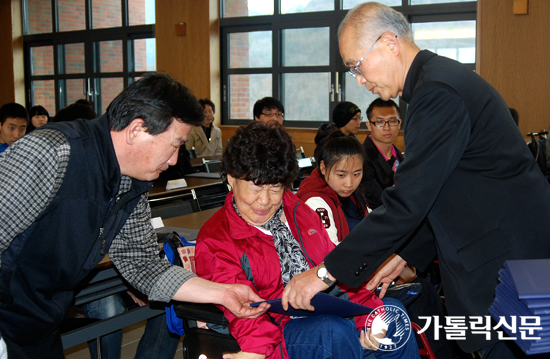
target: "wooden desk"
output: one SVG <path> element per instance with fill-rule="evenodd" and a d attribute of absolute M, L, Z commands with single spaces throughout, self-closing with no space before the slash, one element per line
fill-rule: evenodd
<path fill-rule="evenodd" d="M 191 206 L 194 213 L 202 210 L 221 206 L 224 203 L 225 197 L 229 191 L 227 186 L 221 178 L 184 177 L 188 186 L 176 189 L 166 190 L 166 181 L 158 181 L 154 183 L 153 187 L 149 192 L 149 203 L 152 208 L 158 212 L 177 204 L 183 204 L 182 201 L 187 202 L 187 207 Z M 188 212 L 188 210 L 180 210 L 173 215 L 176 215 Z M 158 214 L 166 218 L 172 215 Z"/>
<path fill-rule="evenodd" d="M 214 215 L 214 213 L 220 209 L 220 207 L 214 208 L 184 215 L 164 220 L 163 221 L 164 225 L 168 227 L 173 227 L 186 228 L 200 230 L 205 223 Z"/>
<path fill-rule="evenodd" d="M 167 197 L 172 197 L 179 194 L 196 191 L 196 190 L 210 187 L 224 185 L 222 178 L 207 178 L 189 177 L 185 177 L 186 183 L 187 181 L 187 186 L 185 187 L 169 190 L 166 189 L 167 181 L 155 181 L 152 188 L 149 192 L 149 202 L 161 200 Z"/>

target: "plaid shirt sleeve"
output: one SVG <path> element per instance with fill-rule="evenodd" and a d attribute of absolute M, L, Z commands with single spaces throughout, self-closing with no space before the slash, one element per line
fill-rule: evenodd
<path fill-rule="evenodd" d="M 69 159 L 70 151 L 70 146 L 64 135 L 54 130 L 35 130 L 33 133 L 26 135 L 17 141 L 0 155 L 0 217 L 0 254 L 7 250 L 14 238 L 26 230 L 49 204 L 56 194 L 61 185 Z"/>
<path fill-rule="evenodd" d="M 149 205 L 147 201 L 147 194 L 143 194 L 138 204 L 113 242 L 109 250 L 109 257 L 126 280 L 139 291 L 147 295 L 150 301 L 170 301 L 180 287 L 189 279 L 196 275 L 178 266 L 171 265 L 166 259 L 159 256 L 160 249 L 155 232 L 150 222 L 151 215 Z M 130 181 L 128 177 L 123 177 L 121 188 Z"/>

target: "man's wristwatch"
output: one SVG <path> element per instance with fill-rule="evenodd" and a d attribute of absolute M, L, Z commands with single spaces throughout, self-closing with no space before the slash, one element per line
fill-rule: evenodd
<path fill-rule="evenodd" d="M 317 271 L 317 275 L 319 279 L 320 279 L 326 284 L 330 287 L 331 286 L 337 281 L 331 281 L 328 275 L 328 271 L 325 266 L 324 263 L 321 263 L 318 267 Z"/>

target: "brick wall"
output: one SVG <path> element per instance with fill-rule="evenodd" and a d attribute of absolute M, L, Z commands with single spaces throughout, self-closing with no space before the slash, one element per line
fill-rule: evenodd
<path fill-rule="evenodd" d="M 229 91 L 229 117 L 233 119 L 251 119 L 253 115 L 251 110 L 253 105 L 257 99 L 250 99 L 250 78 L 246 75 L 234 75 L 230 76 Z M 249 66 L 249 33 L 234 33 L 230 35 L 229 64 L 230 68 L 245 68 Z M 226 0 L 224 3 L 224 17 L 229 17 L 248 16 L 248 0 Z"/>
<path fill-rule="evenodd" d="M 139 25 L 145 23 L 145 0 L 131 0 L 128 5 L 129 10 L 128 8 L 129 25 Z"/>
<path fill-rule="evenodd" d="M 232 17 L 248 16 L 248 0 L 224 0 L 224 12 L 223 16 L 227 18 Z"/>
<path fill-rule="evenodd" d="M 55 103 L 52 99 L 52 95 L 55 91 L 54 84 L 54 80 L 48 80 L 44 81 L 33 81 L 33 105 L 37 105 L 40 104 L 46 108 L 50 115 L 55 115 Z"/>
<path fill-rule="evenodd" d="M 121 18 L 121 1 L 105 0 L 93 0 L 92 3 L 92 28 L 94 29 L 114 27 L 119 27 L 122 25 Z"/>
<path fill-rule="evenodd" d="M 84 1 L 80 0 L 78 1 L 72 0 L 58 0 L 59 31 L 67 31 L 84 30 L 86 25 L 85 18 L 85 6 Z"/>

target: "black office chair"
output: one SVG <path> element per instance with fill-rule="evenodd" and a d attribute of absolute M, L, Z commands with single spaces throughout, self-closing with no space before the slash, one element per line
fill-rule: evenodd
<path fill-rule="evenodd" d="M 240 348 L 236 340 L 229 334 L 222 334 L 210 329 L 204 329 L 196 327 L 196 321 L 198 320 L 217 325 L 226 326 L 229 324 L 222 311 L 212 304 L 180 303 L 174 307 L 177 315 L 183 319 L 185 334 L 183 344 L 183 355 L 184 359 L 197 359 L 202 353 L 208 358 L 221 358 L 224 352 L 239 352 Z"/>
<path fill-rule="evenodd" d="M 202 353 L 208 358 L 221 358 L 224 352 L 239 352 L 240 348 L 237 342 L 231 335 L 219 333 L 213 330 L 198 328 L 195 321 L 201 321 L 209 323 L 211 325 L 218 325 L 227 327 L 229 323 L 225 317 L 222 311 L 212 304 L 202 304 L 183 302 L 174 305 L 174 309 L 178 317 L 182 318 L 185 334 L 183 344 L 183 355 L 184 359 L 197 359 Z M 159 235 L 159 240 L 164 239 L 170 246 L 175 253 L 178 253 L 176 248 L 184 246 L 176 232 Z M 176 256 L 174 259 L 174 265 L 182 265 L 180 258 Z"/>

